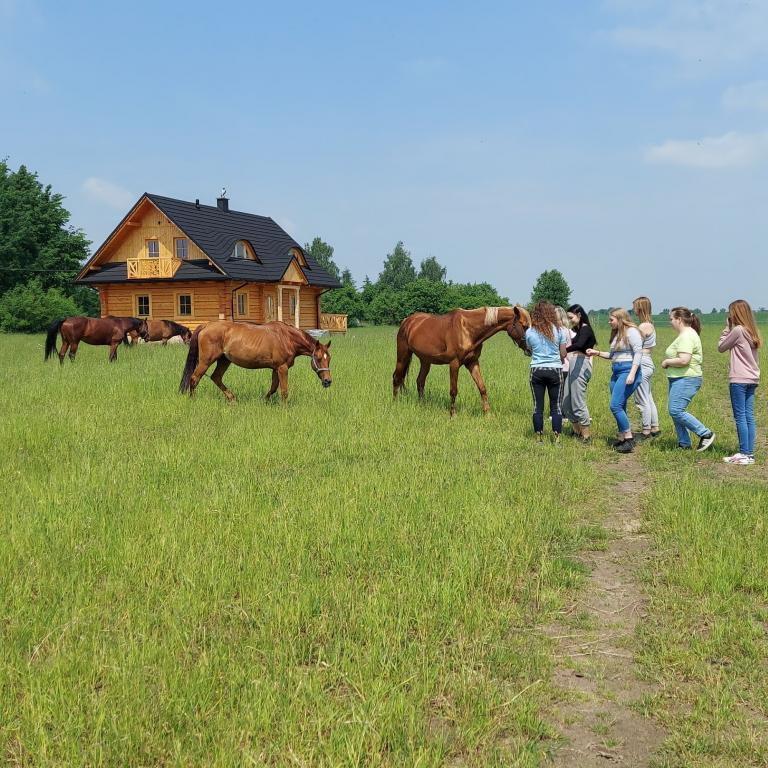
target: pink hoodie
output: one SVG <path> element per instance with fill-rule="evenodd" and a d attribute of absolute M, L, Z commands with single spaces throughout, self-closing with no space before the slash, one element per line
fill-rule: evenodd
<path fill-rule="evenodd" d="M 738 325 L 731 329 L 725 328 L 719 338 L 718 349 L 721 353 L 730 350 L 729 383 L 753 384 L 759 383 L 760 373 L 757 348 L 753 346 L 750 335 L 742 326 Z"/>

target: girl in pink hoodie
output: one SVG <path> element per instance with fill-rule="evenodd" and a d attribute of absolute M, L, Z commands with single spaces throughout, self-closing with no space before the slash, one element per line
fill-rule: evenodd
<path fill-rule="evenodd" d="M 723 458 L 726 463 L 741 465 L 754 464 L 755 424 L 754 413 L 754 398 L 760 377 L 758 349 L 763 344 L 750 306 L 745 300 L 736 300 L 729 305 L 727 325 L 720 337 L 718 348 L 720 352 L 730 351 L 729 384 L 731 402 L 739 443 L 739 453 Z"/>

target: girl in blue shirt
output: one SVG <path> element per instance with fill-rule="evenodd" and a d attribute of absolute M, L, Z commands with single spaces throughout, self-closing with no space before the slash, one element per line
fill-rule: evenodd
<path fill-rule="evenodd" d="M 534 307 L 531 313 L 531 326 L 526 332 L 525 337 L 527 346 L 531 354 L 530 383 L 534 406 L 533 419 L 533 428 L 539 442 L 543 442 L 544 410 L 544 397 L 546 392 L 549 399 L 550 411 L 555 442 L 559 442 L 562 428 L 562 418 L 560 407 L 563 378 L 562 366 L 565 358 L 565 350 L 568 342 L 567 331 L 559 326 L 555 308 L 550 302 L 540 301 Z"/>

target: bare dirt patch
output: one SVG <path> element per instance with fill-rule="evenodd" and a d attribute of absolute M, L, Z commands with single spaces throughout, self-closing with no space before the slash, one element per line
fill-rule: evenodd
<path fill-rule="evenodd" d="M 648 766 L 665 733 L 651 720 L 642 715 L 635 705 L 646 695 L 654 692 L 654 688 L 639 678 L 634 656 L 636 626 L 644 615 L 646 600 L 638 574 L 649 558 L 650 543 L 641 526 L 639 501 L 643 488 L 644 469 L 635 454 L 621 458 L 621 478 L 611 489 L 608 513 L 604 521 L 610 537 L 605 550 L 586 553 L 583 558 L 592 573 L 577 602 L 564 613 L 561 621 L 546 628 L 547 635 L 555 642 L 556 666 L 553 681 L 562 694 L 551 714 L 551 721 L 563 737 L 553 751 L 552 764 L 556 766 L 603 766 L 615 763 L 624 766 Z"/>

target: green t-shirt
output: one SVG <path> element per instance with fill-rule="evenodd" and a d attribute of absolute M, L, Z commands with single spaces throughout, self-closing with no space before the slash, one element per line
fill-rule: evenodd
<path fill-rule="evenodd" d="M 679 357 L 680 353 L 691 353 L 691 359 L 688 367 L 669 367 L 665 369 L 668 378 L 689 377 L 702 377 L 703 350 L 699 335 L 691 328 L 685 328 L 675 339 L 666 350 L 665 358 L 674 358 Z"/>

